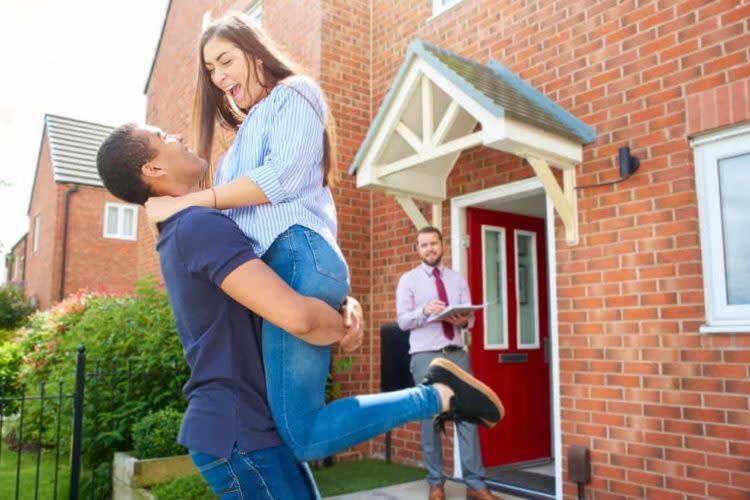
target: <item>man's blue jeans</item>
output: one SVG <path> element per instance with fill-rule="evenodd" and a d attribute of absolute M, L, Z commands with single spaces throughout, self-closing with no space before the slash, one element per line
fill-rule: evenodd
<path fill-rule="evenodd" d="M 284 446 L 263 449 L 243 454 L 235 445 L 231 458 L 227 459 L 193 451 L 189 453 L 196 466 L 216 494 L 223 500 L 309 500 L 317 498 L 317 490 L 306 466 L 299 465 L 288 447 Z"/>
<path fill-rule="evenodd" d="M 304 461 L 326 457 L 408 422 L 430 418 L 440 411 L 441 403 L 437 392 L 432 386 L 421 386 L 396 392 L 344 398 L 325 405 L 325 386 L 330 364 L 331 347 L 313 346 L 285 332 L 270 322 L 263 321 L 263 354 L 270 407 L 280 436 L 299 460 Z M 317 297 L 338 310 L 349 289 L 347 266 L 339 255 L 318 233 L 295 224 L 278 237 L 262 258 L 285 282 L 302 295 Z"/>

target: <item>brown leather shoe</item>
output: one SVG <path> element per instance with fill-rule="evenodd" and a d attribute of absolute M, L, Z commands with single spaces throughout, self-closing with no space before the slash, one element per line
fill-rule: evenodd
<path fill-rule="evenodd" d="M 430 486 L 428 500 L 445 500 L 446 498 L 443 484 L 437 484 Z"/>
<path fill-rule="evenodd" d="M 497 496 L 485 488 L 480 490 L 470 489 L 472 488 L 467 488 L 466 494 L 467 496 L 467 500 L 494 500 L 501 499 L 504 497 Z"/>

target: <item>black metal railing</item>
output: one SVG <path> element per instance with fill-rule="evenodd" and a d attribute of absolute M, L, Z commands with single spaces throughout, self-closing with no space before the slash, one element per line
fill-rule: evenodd
<path fill-rule="evenodd" d="M 111 495 L 111 462 L 114 451 L 125 451 L 132 443 L 131 426 L 135 419 L 151 409 L 139 402 L 154 398 L 144 397 L 134 387 L 134 381 L 140 377 L 154 376 L 147 370 L 135 369 L 133 359 L 121 364 L 115 358 L 105 363 L 93 361 L 93 369 L 87 371 L 86 351 L 82 345 L 77 352 L 74 379 L 67 375 L 67 386 L 63 379 L 55 382 L 56 387 L 52 392 L 48 391 L 46 382 L 39 383 L 37 394 L 30 395 L 26 384 L 21 384 L 19 393 L 9 396 L 0 394 L 0 436 L 4 435 L 3 423 L 13 421 L 16 427 L 13 439 L 7 439 L 9 453 L 16 454 L 14 487 L 5 498 L 14 499 L 65 498 L 65 481 L 61 479 L 63 471 L 69 475 L 67 498 L 73 500 L 81 498 L 106 499 Z M 137 384 L 142 390 L 161 391 L 162 398 L 180 398 L 179 392 L 163 387 L 142 389 L 149 384 Z M 22 482 L 22 462 L 34 459 L 33 485 L 26 476 Z M 41 468 L 44 449 L 54 456 L 52 470 Z M 51 492 L 40 498 L 40 480 L 52 482 Z M 162 366 L 162 373 L 176 373 L 177 367 Z M 0 468 L 3 463 L 3 449 L 0 445 Z M 69 460 L 62 459 L 70 446 Z M 181 380 L 174 380 L 176 389 Z M 5 485 L 6 492 L 11 485 Z"/>

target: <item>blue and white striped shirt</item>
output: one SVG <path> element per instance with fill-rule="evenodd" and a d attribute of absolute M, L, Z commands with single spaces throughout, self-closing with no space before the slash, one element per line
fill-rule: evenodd
<path fill-rule="evenodd" d="M 253 251 L 258 255 L 263 255 L 279 235 L 295 224 L 304 226 L 318 233 L 341 255 L 336 241 L 337 227 L 336 211 L 330 188 L 323 186 L 323 170 L 322 165 L 324 124 L 327 111 L 322 92 L 316 84 L 306 77 L 292 77 L 277 85 L 268 96 L 252 108 L 237 133 L 236 138 L 224 157 L 215 177 L 215 184 L 224 184 L 246 175 L 262 189 L 270 203 L 226 210 L 225 213 L 235 221 L 250 240 Z"/>

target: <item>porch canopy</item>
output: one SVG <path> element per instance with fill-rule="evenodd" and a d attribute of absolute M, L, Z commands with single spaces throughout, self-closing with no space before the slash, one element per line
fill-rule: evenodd
<path fill-rule="evenodd" d="M 568 243 L 576 244 L 578 240 L 575 166 L 582 161 L 583 145 L 594 142 L 595 133 L 593 129 L 560 107 L 495 60 L 484 65 L 416 39 L 410 45 L 405 59 L 349 171 L 357 177 L 357 187 L 383 191 L 394 196 L 418 228 L 429 224 L 413 200 L 422 200 L 433 204 L 433 225 L 439 227 L 441 217 L 440 202 L 447 198 L 446 180 L 462 151 L 481 145 L 525 158 L 539 178 L 564 224 Z M 562 187 L 550 168 L 554 167 L 562 171 Z"/>

